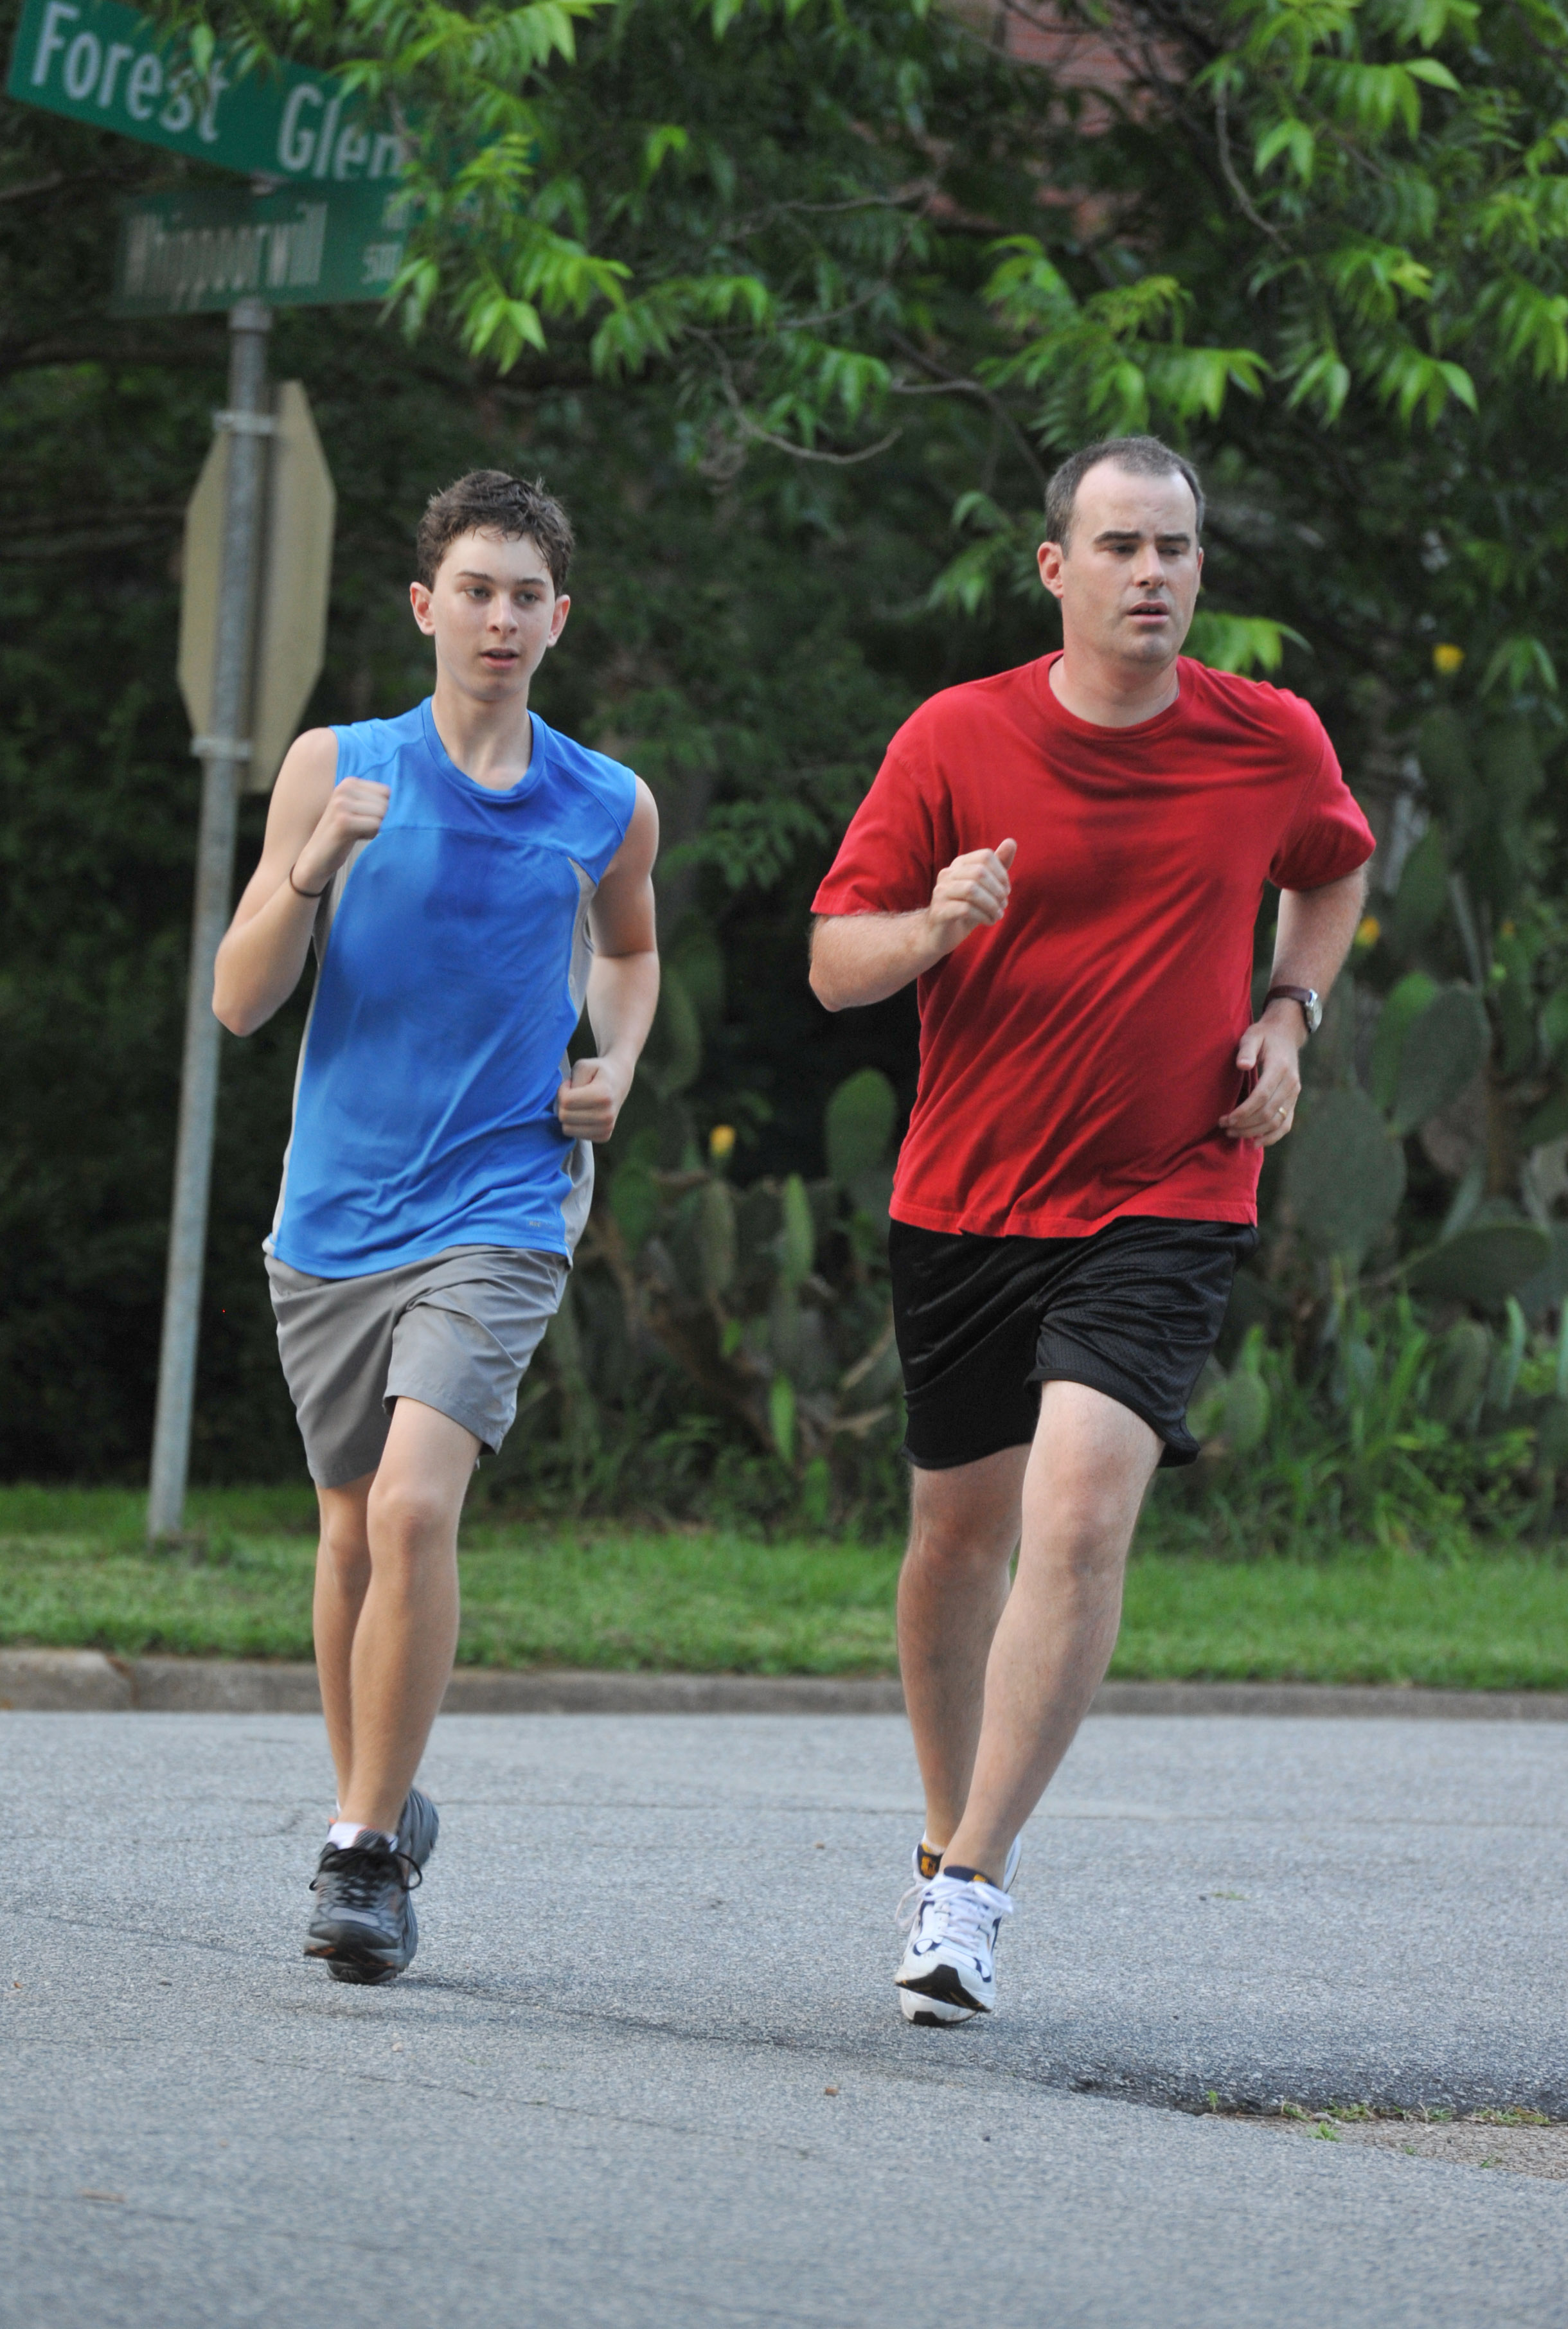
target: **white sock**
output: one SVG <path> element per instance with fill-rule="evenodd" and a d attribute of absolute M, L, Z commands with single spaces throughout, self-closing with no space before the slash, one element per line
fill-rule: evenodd
<path fill-rule="evenodd" d="M 381 1833 L 368 1828 L 363 1824 L 338 1818 L 329 1825 L 327 1841 L 330 1845 L 342 1848 L 354 1844 L 361 1835 Z M 397 1841 L 396 1834 L 384 1835 L 388 1845 L 395 1847 Z"/>

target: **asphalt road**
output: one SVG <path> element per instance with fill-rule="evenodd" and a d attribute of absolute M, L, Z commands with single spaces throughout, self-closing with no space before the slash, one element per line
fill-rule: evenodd
<path fill-rule="evenodd" d="M 908 1735 L 897 1719 L 713 1716 L 454 1718 L 439 1726 L 425 1772 L 445 1823 L 420 1903 L 422 1949 L 410 1975 L 384 1991 L 343 1988 L 298 1954 L 327 1792 L 324 1741 L 310 1717 L 0 1715 L 5 1815 L 0 1833 L 0 2321 L 9 2329 L 167 2329 L 322 2322 L 329 2329 L 654 2329 L 770 2323 L 921 2329 L 1320 2323 L 1348 2312 L 1384 2329 L 1561 2323 L 1568 2313 L 1568 2184 L 1280 2135 L 1171 2101 L 1515 2103 L 1568 2113 L 1564 1993 L 1568 1725 L 1119 1717 L 1090 1722 L 1027 1838 L 994 2020 L 943 2033 L 903 2026 L 889 1981 L 899 1947 L 892 1919 L 919 1813 Z"/>

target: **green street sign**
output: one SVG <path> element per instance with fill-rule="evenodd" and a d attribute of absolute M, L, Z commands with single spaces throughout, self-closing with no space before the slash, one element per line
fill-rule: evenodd
<path fill-rule="evenodd" d="M 407 198 L 392 190 L 372 186 L 281 192 L 260 197 L 237 189 L 208 186 L 137 199 L 123 208 L 110 314 L 129 316 L 222 311 L 245 297 L 280 306 L 382 300 L 401 263 L 407 231 Z"/>
<path fill-rule="evenodd" d="M 198 73 L 184 39 L 167 35 L 138 12 L 111 0 L 24 0 L 6 85 L 11 99 L 229 169 L 318 186 L 395 180 L 401 165 L 401 144 L 396 134 L 367 120 L 362 101 L 332 78 L 288 63 L 241 74 L 231 45 L 219 44 L 208 72 Z"/>

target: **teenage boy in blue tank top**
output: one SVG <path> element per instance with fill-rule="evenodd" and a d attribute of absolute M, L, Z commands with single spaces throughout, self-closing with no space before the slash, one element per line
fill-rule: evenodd
<path fill-rule="evenodd" d="M 263 853 L 218 954 L 213 1008 L 237 1035 L 263 1025 L 295 989 L 313 944 L 318 963 L 276 1219 L 265 1248 L 281 1353 L 321 1511 L 313 1630 L 338 1803 L 317 1871 L 306 1950 L 342 1981 L 381 1983 L 405 1969 L 418 1943 L 411 1894 L 437 1837 L 437 1812 L 412 1782 L 451 1670 L 458 1629 L 457 1526 L 480 1451 L 498 1448 L 515 1416 L 518 1383 L 557 1307 L 592 1190 L 591 1145 L 611 1136 L 653 1018 L 659 982 L 652 882 L 658 825 L 652 794 L 628 768 L 553 731 L 529 706 L 530 681 L 567 622 L 571 524 L 543 487 L 484 470 L 432 498 L 419 530 L 413 620 L 435 645 L 434 695 L 401 718 L 307 732 L 292 747 L 276 780 Z M 569 1066 L 566 1047 L 586 1006 L 598 1055 Z"/>

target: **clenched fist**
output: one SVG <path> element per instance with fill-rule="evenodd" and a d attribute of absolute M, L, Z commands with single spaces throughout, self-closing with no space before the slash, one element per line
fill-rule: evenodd
<path fill-rule="evenodd" d="M 299 893 L 322 892 L 348 859 L 357 843 L 373 839 L 381 828 L 391 797 L 389 787 L 368 779 L 350 778 L 336 785 L 315 829 L 292 866 L 292 884 Z"/>
<path fill-rule="evenodd" d="M 976 929 L 995 925 L 1004 916 L 1010 896 L 1009 870 L 1017 851 L 1015 839 L 1004 839 L 996 848 L 976 851 L 959 857 L 939 873 L 927 916 L 939 957 L 949 952 Z"/>
<path fill-rule="evenodd" d="M 598 1143 L 609 1140 L 630 1081 L 609 1060 L 585 1058 L 574 1063 L 570 1081 L 559 1087 L 556 1108 L 562 1131 L 571 1137 Z"/>

